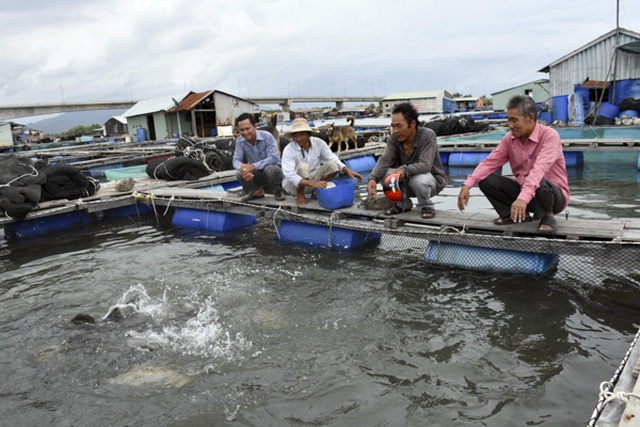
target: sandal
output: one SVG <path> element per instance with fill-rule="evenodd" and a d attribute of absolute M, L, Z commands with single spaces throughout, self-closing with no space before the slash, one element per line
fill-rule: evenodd
<path fill-rule="evenodd" d="M 411 208 L 404 209 L 395 205 L 390 208 L 386 210 L 385 211 L 385 215 L 389 216 L 394 215 L 401 213 L 406 212 L 411 210 Z"/>
<path fill-rule="evenodd" d="M 431 219 L 435 218 L 436 214 L 435 210 L 431 208 L 422 208 L 421 213 L 421 218 L 424 219 Z"/>
<path fill-rule="evenodd" d="M 494 220 L 493 223 L 500 226 L 505 225 L 511 225 L 518 224 L 509 216 L 505 217 L 500 217 Z M 528 214 L 522 222 L 528 222 L 532 221 L 531 215 L 530 217 Z"/>
<path fill-rule="evenodd" d="M 541 234 L 550 234 L 552 235 L 556 233 L 557 227 L 557 222 L 555 218 L 555 217 L 544 216 L 540 221 L 538 228 L 538 233 Z M 542 229 L 541 227 L 544 226 L 548 226 L 551 228 Z"/>

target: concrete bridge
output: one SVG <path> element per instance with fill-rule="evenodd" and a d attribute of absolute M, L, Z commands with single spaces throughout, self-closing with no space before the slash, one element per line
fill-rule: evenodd
<path fill-rule="evenodd" d="M 57 113 L 96 110 L 123 109 L 128 109 L 134 105 L 138 101 L 108 101 L 106 102 L 94 102 L 74 103 L 52 104 L 36 104 L 26 105 L 0 106 L 0 121 L 4 121 L 15 118 L 42 115 Z"/>
<path fill-rule="evenodd" d="M 257 104 L 279 104 L 283 111 L 289 111 L 293 103 L 335 103 L 337 109 L 340 110 L 344 108 L 344 103 L 349 102 L 358 102 L 377 103 L 381 102 L 383 98 L 379 96 L 363 96 L 359 97 L 353 96 L 347 97 L 325 96 L 296 96 L 292 97 L 250 97 L 248 100 Z"/>
<path fill-rule="evenodd" d="M 129 109 L 139 101 L 107 101 L 53 104 L 31 104 L 7 106 L 0 106 L 0 121 L 4 121 L 16 118 L 77 111 L 119 109 Z M 281 106 L 284 111 L 289 111 L 293 103 L 335 103 L 337 109 L 341 110 L 346 102 L 355 102 L 378 103 L 382 101 L 383 97 L 369 96 L 355 97 L 316 96 L 296 97 L 253 97 L 246 99 L 257 104 L 276 104 Z"/>

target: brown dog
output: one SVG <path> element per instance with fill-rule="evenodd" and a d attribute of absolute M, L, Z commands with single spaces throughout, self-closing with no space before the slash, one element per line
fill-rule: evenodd
<path fill-rule="evenodd" d="M 329 137 L 329 147 L 334 151 L 341 152 L 344 145 L 345 151 L 349 149 L 349 140 L 353 141 L 354 147 L 357 147 L 357 137 L 353 126 L 355 121 L 353 116 L 347 116 L 347 121 L 350 121 L 349 125 L 343 126 L 336 126 L 332 123 L 326 125 L 326 131 Z M 332 149 L 335 144 L 337 146 L 337 150 Z"/>

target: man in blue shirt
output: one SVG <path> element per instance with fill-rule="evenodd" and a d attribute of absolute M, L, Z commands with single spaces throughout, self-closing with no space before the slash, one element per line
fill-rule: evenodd
<path fill-rule="evenodd" d="M 278 147 L 276 140 L 269 132 L 257 129 L 255 118 L 252 114 L 244 113 L 236 118 L 235 123 L 240 135 L 237 139 L 233 159 L 233 167 L 237 172 L 236 176 L 243 188 L 245 196 L 240 199 L 244 202 L 263 197 L 266 191 L 272 191 L 276 200 L 281 201 L 285 199 L 281 185 L 283 177 Z"/>

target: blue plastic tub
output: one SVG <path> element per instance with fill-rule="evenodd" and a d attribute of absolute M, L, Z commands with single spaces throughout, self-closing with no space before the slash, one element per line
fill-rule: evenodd
<path fill-rule="evenodd" d="M 367 243 L 379 241 L 381 237 L 380 233 L 353 230 L 335 227 L 328 228 L 328 226 L 296 222 L 287 220 L 283 220 L 278 227 L 278 237 L 284 243 L 295 245 L 300 245 L 314 248 L 344 250 L 351 250 L 362 246 Z"/>
<path fill-rule="evenodd" d="M 185 227 L 199 230 L 208 231 L 223 232 L 253 225 L 256 221 L 256 217 L 252 215 L 248 215 L 231 213 L 201 210 L 197 209 L 181 208 L 177 208 L 172 218 L 172 226 Z"/>
<path fill-rule="evenodd" d="M 479 247 L 433 241 L 429 241 L 426 249 L 425 258 L 428 263 L 442 266 L 484 271 L 498 271 L 512 273 L 521 273 L 535 275 L 544 275 L 555 272 L 559 261 L 559 254 L 550 254 Z"/>
<path fill-rule="evenodd" d="M 89 215 L 87 211 L 82 210 L 62 214 L 39 218 L 29 219 L 18 221 L 5 225 L 5 234 L 7 238 L 15 240 L 23 238 L 28 238 L 58 233 L 62 231 L 79 228 L 85 228 L 89 223 Z"/>
<path fill-rule="evenodd" d="M 344 164 L 350 169 L 356 172 L 360 172 L 373 170 L 375 166 L 376 162 L 374 157 L 370 155 L 356 157 L 344 160 Z"/>
<path fill-rule="evenodd" d="M 353 181 L 337 180 L 328 181 L 336 186 L 335 187 L 324 189 L 316 189 L 316 195 L 319 205 L 326 209 L 336 209 L 353 205 L 354 199 L 355 185 Z"/>

